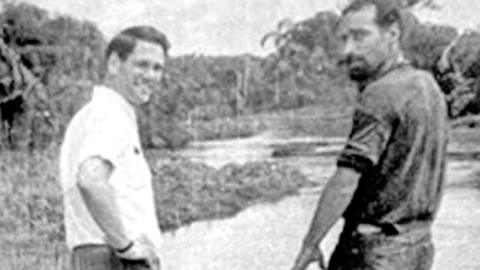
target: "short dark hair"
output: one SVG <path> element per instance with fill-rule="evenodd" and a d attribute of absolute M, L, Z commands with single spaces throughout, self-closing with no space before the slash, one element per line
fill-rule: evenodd
<path fill-rule="evenodd" d="M 402 20 L 402 8 L 398 0 L 354 0 L 342 11 L 342 15 L 346 15 L 348 13 L 358 11 L 368 6 L 374 6 L 376 9 L 376 22 L 379 26 L 383 28 L 391 26 L 397 22 L 402 32 L 403 29 Z"/>
<path fill-rule="evenodd" d="M 165 34 L 153 27 L 149 26 L 135 26 L 123 30 L 113 38 L 107 46 L 105 54 L 106 59 L 108 59 L 112 53 L 116 53 L 121 60 L 126 60 L 128 56 L 132 53 L 136 45 L 137 40 L 140 40 L 154 43 L 160 45 L 163 49 L 166 55 L 168 55 L 168 51 L 170 48 L 170 44 Z"/>

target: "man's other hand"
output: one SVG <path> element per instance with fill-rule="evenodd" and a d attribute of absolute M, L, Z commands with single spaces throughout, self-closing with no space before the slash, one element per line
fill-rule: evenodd
<path fill-rule="evenodd" d="M 312 263 L 317 262 L 320 270 L 326 270 L 327 268 L 324 261 L 324 257 L 322 251 L 318 248 L 315 246 L 311 247 L 307 247 L 303 246 L 301 250 L 296 259 L 295 264 L 292 270 L 306 270 L 308 266 Z"/>
<path fill-rule="evenodd" d="M 148 265 L 150 270 L 161 270 L 160 259 L 154 250 L 150 245 L 146 245 L 143 241 L 135 241 L 131 247 L 126 250 L 122 252 L 116 252 L 117 256 L 123 259 L 135 261 L 145 261 Z"/>

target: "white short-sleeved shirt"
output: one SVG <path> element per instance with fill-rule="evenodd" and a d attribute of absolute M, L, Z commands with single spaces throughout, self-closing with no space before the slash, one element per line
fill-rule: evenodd
<path fill-rule="evenodd" d="M 92 100 L 76 114 L 68 126 L 61 149 L 60 160 L 60 177 L 63 189 L 64 201 L 64 210 L 67 246 L 71 249 L 77 246 L 85 244 L 107 244 L 105 235 L 91 216 L 76 184 L 79 165 L 89 157 L 99 156 L 111 162 L 115 167 L 109 180 L 113 187 L 121 213 L 121 217 L 130 239 L 146 238 L 153 242 L 160 256 L 161 235 L 156 217 L 150 171 L 141 149 L 135 112 L 133 107 L 117 92 L 104 86 L 98 86 L 94 88 Z"/>

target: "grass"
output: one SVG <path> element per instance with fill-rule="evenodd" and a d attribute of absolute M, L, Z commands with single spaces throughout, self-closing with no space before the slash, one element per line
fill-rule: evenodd
<path fill-rule="evenodd" d="M 308 184 L 306 177 L 293 168 L 265 162 L 252 163 L 242 166 L 228 165 L 219 170 L 178 157 L 168 152 L 147 152 L 148 159 L 153 169 L 154 176 L 153 183 L 158 216 L 161 228 L 166 231 L 175 229 L 198 220 L 226 218 L 233 215 L 254 203 L 275 201 L 289 194 L 293 194 L 301 187 Z M 61 190 L 57 177 L 57 149 L 52 148 L 47 150 L 30 153 L 25 152 L 5 151 L 0 153 L 0 227 L 0 268 L 6 270 L 49 269 L 68 269 L 67 251 L 64 242 L 63 213 Z"/>
<path fill-rule="evenodd" d="M 61 190 L 56 180 L 57 171 L 55 154 L 53 150 L 42 152 L 29 153 L 23 152 L 0 152 L 0 159 L 0 210 L 0 264 L 3 269 L 62 269 L 66 262 L 64 254 L 66 249 L 63 243 L 63 235 Z"/>

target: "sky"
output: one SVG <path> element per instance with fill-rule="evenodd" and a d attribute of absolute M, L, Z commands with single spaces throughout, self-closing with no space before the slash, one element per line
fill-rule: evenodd
<path fill-rule="evenodd" d="M 94 22 L 108 39 L 124 28 L 132 25 L 141 24 L 152 25 L 165 32 L 172 44 L 171 55 L 192 54 L 217 55 L 225 55 L 249 53 L 257 55 L 265 55 L 272 51 L 271 45 L 263 49 L 260 45 L 260 39 L 267 33 L 276 29 L 278 22 L 286 18 L 298 21 L 312 16 L 319 11 L 326 10 L 337 11 L 345 0 L 174 0 L 46 0 L 14 0 L 34 4 L 50 11 L 52 15 L 65 14 L 81 19 Z M 420 10 L 416 12 L 422 21 L 428 21 L 452 25 L 460 29 L 471 28 L 479 28 L 480 22 L 480 0 L 436 0 L 442 9 L 436 11 Z"/>

